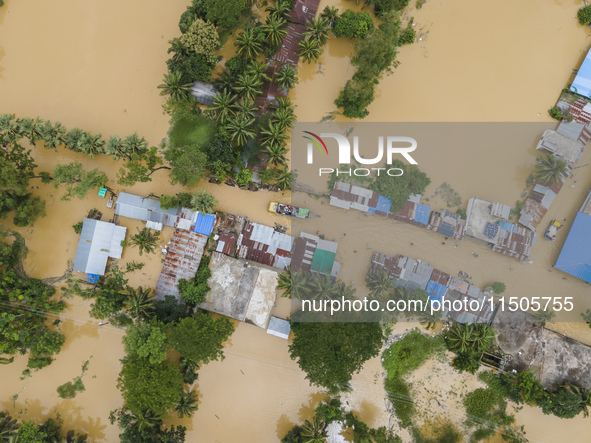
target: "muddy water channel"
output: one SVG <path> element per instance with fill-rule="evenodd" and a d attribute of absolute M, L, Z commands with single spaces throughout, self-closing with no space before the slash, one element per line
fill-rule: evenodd
<path fill-rule="evenodd" d="M 177 21 L 188 2 L 60 0 L 54 2 L 6 0 L 0 11 L 0 111 L 60 121 L 67 127 L 123 136 L 136 131 L 155 145 L 167 136 L 168 117 L 162 113 L 157 87 L 165 70 L 167 41 L 178 35 Z M 370 107 L 369 121 L 546 121 L 554 127 L 546 113 L 589 47 L 589 29 L 578 25 L 574 17 L 582 2 L 554 1 L 444 1 L 428 0 L 419 12 L 412 5 L 403 20 L 413 15 L 420 41 L 399 51 L 400 66 L 377 86 L 377 99 Z M 307 418 L 322 395 L 308 384 L 296 363 L 290 360 L 286 342 L 250 325 L 240 324 L 226 347 L 226 360 L 202 367 L 197 383 L 201 406 L 192 420 L 177 421 L 189 428 L 187 442 L 275 442 L 295 423 Z M 580 300 L 578 308 L 589 307 L 589 287 L 571 277 L 565 282 L 557 272 L 548 272 L 565 240 L 552 243 L 539 240 L 532 250 L 532 263 L 521 264 L 489 251 L 486 246 L 465 239 L 458 248 L 442 244 L 436 235 L 405 225 L 370 217 L 360 223 L 359 214 L 327 207 L 327 200 L 310 198 L 307 206 L 323 214 L 321 219 L 291 225 L 292 233 L 319 231 L 340 244 L 337 259 L 343 263 L 342 279 L 362 281 L 372 252 L 401 253 L 427 261 L 450 274 L 464 269 L 480 285 L 497 279 L 506 282 L 508 295 L 571 294 Z M 27 358 L 19 356 L 12 365 L 0 367 L 0 405 L 23 418 L 41 418 L 58 411 L 68 426 L 88 433 L 93 441 L 117 441 L 118 430 L 107 422 L 109 411 L 122 405 L 116 382 L 122 356 L 121 331 L 108 325 L 101 327 L 88 316 L 89 302 L 71 298 L 68 309 L 59 315 L 67 341 L 54 364 L 21 381 Z M 477 146 L 463 146 L 421 157 L 421 166 L 433 183 L 426 194 L 431 194 L 440 183 L 447 181 L 465 200 L 475 194 L 511 205 L 520 195 L 535 159 L 534 140 L 524 140 L 523 149 L 503 144 L 481 163 Z M 42 185 L 36 191 L 47 200 L 47 216 L 28 229 L 21 229 L 31 251 L 24 266 L 32 277 L 60 277 L 74 258 L 78 237 L 70 227 L 94 207 L 103 209 L 107 221 L 113 215 L 95 195 L 81 201 L 61 202 L 62 191 Z M 343 40 L 330 41 L 318 65 L 300 66 L 300 83 L 292 94 L 300 121 L 318 121 L 334 109 L 333 100 L 355 69 L 349 64 L 353 44 Z M 350 403 L 370 425 L 387 424 L 379 358 L 374 358 L 354 378 Z M 517 416 L 518 424 L 525 424 L 530 441 L 585 442 L 588 422 L 581 418 L 569 421 L 549 418 L 536 409 L 524 408 Z M 244 215 L 259 223 L 289 222 L 265 211 L 270 199 L 289 201 L 290 195 L 254 193 L 206 184 L 220 202 L 220 209 Z M 554 203 L 547 218 L 567 218 L 567 228 L 591 184 L 591 175 L 580 173 L 577 185 L 569 181 Z M 55 164 L 78 160 L 88 168 L 102 168 L 113 180 L 119 165 L 109 159 L 91 160 L 59 148 L 55 153 L 39 147 L 33 152 L 41 170 L 52 170 Z M 155 286 L 161 267 L 160 254 L 139 257 L 134 249 L 126 248 L 121 263 L 141 259 L 147 266 L 129 277 L 132 285 Z M 84 361 L 91 360 L 83 381 L 87 389 L 71 401 L 58 398 L 55 388 L 79 375 Z M 158 171 L 152 182 L 125 190 L 138 194 L 179 192 L 168 184 L 165 171 Z M 550 327 L 591 344 L 589 329 L 579 323 L 555 323 Z M 341 8 L 362 8 L 353 2 L 321 1 L 320 9 L 331 3 Z M 278 316 L 288 315 L 289 305 L 280 299 L 275 309 Z M 132 233 L 140 224 L 128 219 L 121 221 Z M 591 163 L 591 152 L 587 150 L 580 164 Z M 173 233 L 167 227 L 160 238 L 165 242 Z"/>

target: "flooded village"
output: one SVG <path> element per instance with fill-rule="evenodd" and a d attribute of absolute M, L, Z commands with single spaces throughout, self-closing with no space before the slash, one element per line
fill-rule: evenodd
<path fill-rule="evenodd" d="M 591 307 L 591 233 L 591 150 L 585 147 L 591 134 L 591 99 L 581 85 L 586 84 L 590 29 L 575 22 L 579 3 L 501 2 L 497 4 L 452 2 L 409 4 L 401 19 L 414 18 L 417 42 L 399 48 L 399 66 L 378 84 L 367 121 L 538 121 L 544 128 L 510 129 L 512 144 L 489 140 L 437 150 L 417 151 L 418 164 L 432 180 L 423 195 L 411 195 L 401 211 L 391 211 L 392 201 L 360 182 L 341 179 L 317 195 L 254 184 L 250 189 L 202 179 L 192 191 L 204 189 L 218 200 L 211 215 L 181 206 L 161 210 L 159 196 L 186 192 L 188 187 L 170 183 L 166 170 L 154 172 L 153 181 L 125 187 L 116 182 L 120 162 L 99 154 L 93 159 L 62 147 L 28 146 L 41 171 L 72 161 L 107 172 L 109 194 L 93 188 L 84 199 L 62 200 L 63 190 L 37 179 L 30 191 L 46 199 L 46 215 L 27 227 L 15 226 L 10 215 L 1 225 L 22 234 L 29 251 L 22 265 L 29 277 L 44 279 L 56 288 L 55 298 L 68 304 L 64 311 L 47 314 L 47 323 L 66 337 L 52 364 L 25 377 L 28 356 L 16 354 L 12 363 L 0 366 L 2 409 L 22 422 L 60 415 L 64 430 L 77 429 L 92 441 L 119 441 L 120 428 L 109 421 L 109 413 L 125 404 L 117 383 L 126 351 L 122 341 L 126 330 L 89 316 L 92 300 L 65 293 L 68 278 L 94 283 L 115 268 L 143 262 L 143 268 L 125 274 L 130 286 L 152 288 L 157 301 L 171 295 L 180 300 L 179 281 L 192 279 L 206 256 L 209 292 L 199 308 L 230 319 L 235 329 L 224 345 L 225 358 L 202 365 L 193 386 L 200 406 L 191 418 L 171 414 L 163 423 L 187 428 L 186 442 L 279 442 L 296 425 L 312 419 L 316 406 L 327 397 L 325 389 L 311 384 L 288 350 L 294 338 L 289 321 L 296 305 L 276 287 L 286 269 L 351 284 L 358 298 L 368 293 L 368 276 L 385 272 L 398 288 L 425 291 L 431 300 L 479 301 L 478 308 L 443 311 L 433 332 L 419 318 L 392 323 L 380 353 L 366 361 L 339 399 L 370 427 L 385 426 L 406 441 L 415 441 L 411 430 L 401 427 L 384 384 L 388 377 L 381 352 L 402 341 L 415 326 L 430 337 L 445 331 L 454 323 L 489 323 L 496 332 L 495 342 L 503 362 L 483 367 L 508 374 L 532 370 L 548 391 L 568 383 L 590 388 L 591 332 L 580 314 Z M 178 18 L 188 6 L 186 0 L 166 3 L 65 2 L 29 5 L 7 0 L 0 10 L 0 112 L 61 121 L 67 127 L 123 136 L 136 131 L 155 146 L 167 138 L 170 117 L 163 113 L 158 87 L 166 68 L 168 41 L 178 36 Z M 368 12 L 372 8 L 351 1 L 311 1 L 287 18 L 287 36 L 266 72 L 273 79 L 285 63 L 298 69 L 299 84 L 288 92 L 268 81 L 255 106 L 261 109 L 272 106 L 276 97 L 286 95 L 294 102 L 298 122 L 316 122 L 328 116 L 336 123 L 351 121 L 336 113 L 333 102 L 356 68 L 350 64 L 354 43 L 331 37 L 317 63 L 297 62 L 297 48 L 309 21 L 327 6 Z M 453 369 L 449 350 L 407 375 L 416 407 L 425 409 L 415 424 L 426 431 L 438 418 L 452 422 L 467 440 L 463 398 L 471 391 L 487 387 L 477 376 Z M 511 403 L 507 409 L 530 442 L 587 441 L 588 417 L 565 419 L 545 414 L 539 406 Z M 573 309 L 559 311 L 543 326 L 533 310 L 503 311 L 499 302 L 540 296 L 572 297 Z M 568 166 L 557 182 L 526 182 L 539 157 L 548 154 L 564 159 Z M 140 253 L 127 239 L 146 227 L 157 233 L 155 253 Z M 69 399 L 58 397 L 57 386 L 81 376 L 86 390 Z M 290 217 L 269 209 L 272 202 L 303 208 L 320 217 Z M 221 65 L 235 54 L 232 35 L 220 51 Z M 194 97 L 205 102 L 219 92 L 194 85 Z M 461 195 L 460 206 L 445 200 L 443 183 Z M 565 118 L 557 124 L 545 111 L 555 104 Z M 555 242 L 544 238 L 551 222 L 559 222 Z M 500 295 L 491 290 L 492 282 L 503 282 L 507 290 Z M 501 429 L 485 441 L 504 441 Z M 523 201 L 523 208 L 516 214 L 510 202 Z M 168 350 L 170 360 L 179 362 L 178 351 Z M 82 222 L 80 234 L 71 227 Z"/>

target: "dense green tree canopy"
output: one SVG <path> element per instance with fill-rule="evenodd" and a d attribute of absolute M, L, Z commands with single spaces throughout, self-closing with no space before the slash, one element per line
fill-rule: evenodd
<path fill-rule="evenodd" d="M 168 347 L 167 340 L 167 334 L 164 328 L 164 325 L 157 321 L 146 322 L 142 320 L 132 325 L 128 328 L 126 336 L 124 336 L 123 341 L 126 351 L 128 355 L 136 355 L 142 358 L 148 359 L 151 364 L 158 364 L 165 360 L 167 356 L 166 351 Z"/>
<path fill-rule="evenodd" d="M 374 82 L 363 83 L 359 83 L 353 80 L 348 80 L 344 89 L 340 92 L 339 96 L 334 102 L 337 107 L 343 108 L 343 115 L 350 118 L 364 118 L 370 113 L 366 108 L 374 99 Z"/>
<path fill-rule="evenodd" d="M 373 29 L 374 25 L 370 15 L 366 12 L 356 12 L 351 9 L 347 10 L 339 17 L 335 21 L 333 32 L 336 37 L 359 38 L 363 38 Z"/>
<path fill-rule="evenodd" d="M 165 153 L 165 157 L 169 162 L 172 168 L 170 174 L 171 182 L 174 184 L 179 183 L 186 186 L 195 186 L 203 176 L 205 172 L 205 166 L 207 162 L 207 156 L 197 144 L 192 144 L 182 147 L 169 148 Z"/>
<path fill-rule="evenodd" d="M 195 19 L 186 32 L 180 38 L 181 43 L 189 52 L 197 54 L 202 54 L 209 63 L 215 64 L 217 60 L 215 52 L 219 45 L 219 37 L 214 25 L 200 19 Z"/>
<path fill-rule="evenodd" d="M 150 363 L 148 359 L 132 354 L 122 360 L 123 366 L 118 379 L 118 386 L 122 393 L 125 403 L 125 407 L 135 414 L 140 414 L 150 411 L 159 416 L 163 416 L 179 402 L 183 389 L 182 377 L 178 367 L 169 361 L 165 360 L 157 364 Z"/>
<path fill-rule="evenodd" d="M 381 325 L 377 323 L 354 322 L 356 323 L 334 322 L 315 323 L 311 322 L 297 322 L 297 313 L 293 315 L 292 328 L 295 335 L 293 342 L 289 347 L 291 358 L 298 361 L 298 365 L 305 372 L 310 383 L 324 387 L 333 392 L 345 390 L 353 374 L 360 370 L 365 361 L 377 355 L 381 347 L 384 337 Z"/>
<path fill-rule="evenodd" d="M 77 162 L 73 162 L 68 164 L 56 166 L 53 172 L 53 182 L 56 189 L 62 184 L 66 186 L 66 193 L 62 196 L 62 200 L 69 200 L 73 195 L 80 199 L 84 199 L 89 191 L 94 188 L 98 188 L 104 186 L 108 181 L 107 175 L 103 172 L 96 169 L 88 171 L 84 170 L 83 165 Z"/>
<path fill-rule="evenodd" d="M 404 204 L 411 194 L 423 194 L 427 186 L 430 184 L 430 180 L 425 173 L 421 172 L 416 165 L 406 165 L 399 160 L 394 160 L 391 165 L 386 165 L 385 168 L 400 168 L 404 173 L 398 177 L 385 174 L 380 174 L 370 186 L 371 189 L 392 200 L 392 212 L 400 211 L 404 206 Z"/>
<path fill-rule="evenodd" d="M 184 357 L 199 364 L 205 364 L 213 360 L 223 359 L 223 347 L 225 342 L 234 331 L 234 326 L 228 318 L 224 317 L 217 319 L 213 319 L 208 313 L 198 312 L 192 317 L 184 318 L 179 321 L 170 334 L 170 344 Z"/>
<path fill-rule="evenodd" d="M 217 25 L 222 28 L 229 29 L 234 29 L 235 26 L 241 14 L 246 6 L 246 0 L 204 0 L 207 20 Z"/>

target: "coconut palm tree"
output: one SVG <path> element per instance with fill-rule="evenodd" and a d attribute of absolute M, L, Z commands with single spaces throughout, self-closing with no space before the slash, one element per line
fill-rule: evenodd
<path fill-rule="evenodd" d="M 105 141 L 102 138 L 101 134 L 93 135 L 89 133 L 84 133 L 80 146 L 80 152 L 92 159 L 97 154 L 105 153 L 104 152 Z"/>
<path fill-rule="evenodd" d="M 281 170 L 276 171 L 275 180 L 276 185 L 281 189 L 291 189 L 292 184 L 292 180 L 295 180 L 296 176 L 295 171 L 289 171 L 287 164 L 284 164 Z"/>
<path fill-rule="evenodd" d="M 78 434 L 73 430 L 69 430 L 66 435 L 66 437 L 64 441 L 64 443 L 86 443 L 88 438 L 86 434 Z"/>
<path fill-rule="evenodd" d="M 19 132 L 19 123 L 17 118 L 15 114 L 0 114 L 0 142 L 4 144 L 16 140 L 17 136 Z"/>
<path fill-rule="evenodd" d="M 542 310 L 536 311 L 534 315 L 536 322 L 540 324 L 541 326 L 545 326 L 547 322 L 551 322 L 554 318 L 556 314 L 553 310 L 549 309 L 547 311 L 546 309 Z"/>
<path fill-rule="evenodd" d="M 280 97 L 276 99 L 276 104 L 275 104 L 271 106 L 275 111 L 284 110 L 285 110 L 291 113 L 291 114 L 295 114 L 295 106 L 288 97 Z"/>
<path fill-rule="evenodd" d="M 217 93 L 214 99 L 213 103 L 209 108 L 214 112 L 216 120 L 222 125 L 226 124 L 229 119 L 233 117 L 236 98 L 234 94 L 226 91 L 222 91 Z"/>
<path fill-rule="evenodd" d="M 269 16 L 266 21 L 262 28 L 266 35 L 266 41 L 274 47 L 280 46 L 283 42 L 284 37 L 287 35 L 287 29 L 285 29 L 286 21 L 284 18 L 277 17 L 273 16 Z"/>
<path fill-rule="evenodd" d="M 336 288 L 336 294 L 338 298 L 342 297 L 345 299 L 353 299 L 354 295 L 356 291 L 354 287 L 351 285 L 347 285 L 342 281 L 338 281 L 335 286 Z"/>
<path fill-rule="evenodd" d="M 19 426 L 17 420 L 13 419 L 7 412 L 2 411 L 0 414 L 0 441 L 11 441 L 10 439 L 16 435 L 18 431 Z"/>
<path fill-rule="evenodd" d="M 368 274 L 366 282 L 367 285 L 370 289 L 369 295 L 375 298 L 379 298 L 388 293 L 394 288 L 394 284 L 395 280 L 392 279 L 385 270 L 381 269 L 376 275 L 376 273 Z"/>
<path fill-rule="evenodd" d="M 450 329 L 447 333 L 447 338 L 448 348 L 452 351 L 459 353 L 468 351 L 473 347 L 473 343 L 475 338 L 475 331 L 473 325 L 464 325 L 456 323 Z"/>
<path fill-rule="evenodd" d="M 280 109 L 275 112 L 272 117 L 271 121 L 276 124 L 277 124 L 285 130 L 290 129 L 292 124 L 295 120 L 295 115 L 288 110 L 284 109 Z"/>
<path fill-rule="evenodd" d="M 336 285 L 332 283 L 331 278 L 327 275 L 322 274 L 318 274 L 311 281 L 310 298 L 318 300 L 330 300 L 336 297 L 338 292 Z"/>
<path fill-rule="evenodd" d="M 220 74 L 220 76 L 213 81 L 214 86 L 220 91 L 229 92 L 233 92 L 234 84 L 234 80 L 231 74 L 226 70 Z"/>
<path fill-rule="evenodd" d="M 219 204 L 212 194 L 208 193 L 205 189 L 201 189 L 198 193 L 194 194 L 191 198 L 191 207 L 196 210 L 204 214 L 211 214 L 215 212 L 214 207 Z"/>
<path fill-rule="evenodd" d="M 259 108 L 255 104 L 253 101 L 243 100 L 236 104 L 236 114 L 243 116 L 249 119 L 254 118 Z"/>
<path fill-rule="evenodd" d="M 329 25 L 332 25 L 339 15 L 337 7 L 331 6 L 332 7 L 326 6 L 320 15 L 320 17 L 326 19 Z"/>
<path fill-rule="evenodd" d="M 249 138 L 255 137 L 255 132 L 251 129 L 256 119 L 252 118 L 248 118 L 244 116 L 237 116 L 229 121 L 224 128 L 232 141 L 239 147 L 245 145 Z"/>
<path fill-rule="evenodd" d="M 308 275 L 302 272 L 293 272 L 289 266 L 286 271 L 279 275 L 277 290 L 283 291 L 282 297 L 295 298 L 301 300 L 305 298 L 310 292 L 311 287 Z"/>
<path fill-rule="evenodd" d="M 252 59 L 256 58 L 258 54 L 262 51 L 262 47 L 260 43 L 257 39 L 253 32 L 253 28 L 248 28 L 250 29 L 246 29 L 236 37 L 234 44 L 237 48 L 237 52 L 239 56 L 247 58 Z"/>
<path fill-rule="evenodd" d="M 195 362 L 184 357 L 180 357 L 180 369 L 183 376 L 183 382 L 189 384 L 193 384 L 198 377 L 198 372 L 200 365 Z"/>
<path fill-rule="evenodd" d="M 197 396 L 194 390 L 192 390 L 188 392 L 183 392 L 179 404 L 176 405 L 175 409 L 177 412 L 179 418 L 189 417 L 189 419 L 198 408 L 198 403 Z"/>
<path fill-rule="evenodd" d="M 155 298 L 150 289 L 144 289 L 140 286 L 139 288 L 135 289 L 131 287 L 126 288 L 128 292 L 124 305 L 128 308 L 128 312 L 131 317 L 139 320 L 149 318 L 155 309 Z"/>
<path fill-rule="evenodd" d="M 258 79 L 261 83 L 265 81 L 269 81 L 270 77 L 266 74 L 269 67 L 269 63 L 263 62 L 256 60 L 252 60 L 248 65 L 246 69 L 246 73 Z"/>
<path fill-rule="evenodd" d="M 148 151 L 148 143 L 144 137 L 139 137 L 136 132 L 135 132 L 123 139 L 123 148 L 126 154 L 130 157 L 134 154 L 142 155 Z"/>
<path fill-rule="evenodd" d="M 312 422 L 306 420 L 302 427 L 301 434 L 304 438 L 303 443 L 324 443 L 327 437 L 327 433 L 326 429 L 327 425 L 326 422 L 316 417 L 314 417 Z"/>
<path fill-rule="evenodd" d="M 289 16 L 291 9 L 289 1 L 285 0 L 277 0 L 275 6 L 266 8 L 266 12 L 269 12 L 269 17 L 280 18 L 287 20 Z"/>
<path fill-rule="evenodd" d="M 114 160 L 119 160 L 123 154 L 124 146 L 123 142 L 120 137 L 116 135 L 112 135 L 106 142 L 104 149 L 104 153 L 107 155 L 112 155 Z"/>
<path fill-rule="evenodd" d="M 549 154 L 539 158 L 535 166 L 533 176 L 539 181 L 545 183 L 561 183 L 568 173 L 568 162 L 555 155 Z"/>
<path fill-rule="evenodd" d="M 297 74 L 297 70 L 290 65 L 286 64 L 280 69 L 276 76 L 274 80 L 279 87 L 283 89 L 290 89 L 294 87 L 298 83 Z"/>
<path fill-rule="evenodd" d="M 162 418 L 151 411 L 148 410 L 143 412 L 135 414 L 130 413 L 131 417 L 131 424 L 141 433 L 146 431 L 155 429 L 160 427 L 162 423 Z"/>
<path fill-rule="evenodd" d="M 331 28 L 328 20 L 321 17 L 317 19 L 313 18 L 307 21 L 308 30 L 303 33 L 305 36 L 309 36 L 312 39 L 317 41 L 319 46 L 324 45 L 328 39 L 328 33 Z"/>
<path fill-rule="evenodd" d="M 288 160 L 285 156 L 288 151 L 284 143 L 274 143 L 266 145 L 263 150 L 267 163 L 274 165 L 283 165 Z"/>
<path fill-rule="evenodd" d="M 37 117 L 35 120 L 28 118 L 24 118 L 20 120 L 20 130 L 21 134 L 27 138 L 32 145 L 35 145 L 37 141 L 39 141 L 43 139 L 41 132 L 43 121 Z"/>
<path fill-rule="evenodd" d="M 131 237 L 130 244 L 139 248 L 139 254 L 141 255 L 145 252 L 149 253 L 153 253 L 155 249 L 158 245 L 159 234 L 155 231 L 154 232 L 150 229 L 145 227 L 140 231 L 138 227 L 138 233 Z"/>
<path fill-rule="evenodd" d="M 310 37 L 311 36 L 307 36 L 299 42 L 299 54 L 303 59 L 303 61 L 309 63 L 313 61 L 316 62 L 322 53 L 319 42 L 315 39 Z"/>
<path fill-rule="evenodd" d="M 277 144 L 284 143 L 289 137 L 285 133 L 285 128 L 278 123 L 271 121 L 269 121 L 267 128 L 261 130 L 260 133 L 261 134 L 260 139 L 262 144 L 267 145 Z"/>
<path fill-rule="evenodd" d="M 157 87 L 162 90 L 160 95 L 169 95 L 173 101 L 180 101 L 187 100 L 189 96 L 193 82 L 186 82 L 181 73 L 177 72 L 173 72 L 166 75 L 165 73 L 163 83 Z"/>
<path fill-rule="evenodd" d="M 240 96 L 250 101 L 254 101 L 256 97 L 262 92 L 262 82 L 257 76 L 253 75 L 245 74 L 241 74 L 238 79 L 235 89 Z"/>
<path fill-rule="evenodd" d="M 53 126 L 50 121 L 44 121 L 40 128 L 40 132 L 46 148 L 54 149 L 60 145 L 65 144 L 67 131 L 60 122 L 56 122 Z"/>

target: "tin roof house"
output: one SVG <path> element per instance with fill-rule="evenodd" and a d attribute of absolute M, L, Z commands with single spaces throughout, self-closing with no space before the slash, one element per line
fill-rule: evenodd
<path fill-rule="evenodd" d="M 104 275 L 108 259 L 111 258 L 121 258 L 123 248 L 121 244 L 125 240 L 127 229 L 123 227 L 110 223 L 84 218 L 83 225 L 74 262 L 73 269 L 87 274 Z"/>
<path fill-rule="evenodd" d="M 115 214 L 124 217 L 145 221 L 147 227 L 158 230 L 162 230 L 164 226 L 174 227 L 189 230 L 194 224 L 198 214 L 186 208 L 178 207 L 165 210 L 161 209 L 159 201 L 154 199 L 121 192 L 118 197 L 115 203 Z"/>

